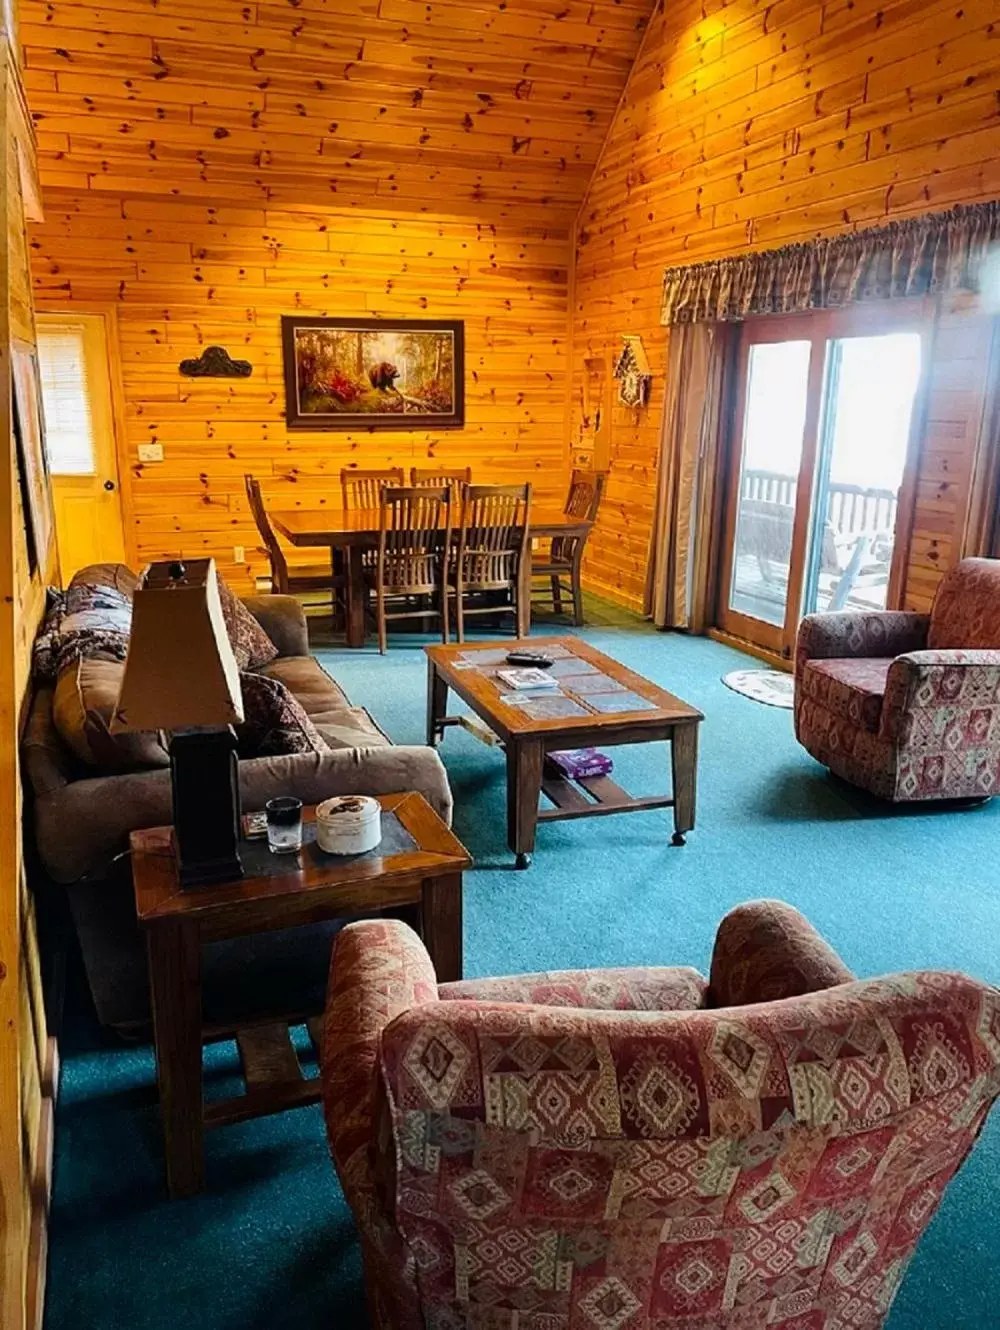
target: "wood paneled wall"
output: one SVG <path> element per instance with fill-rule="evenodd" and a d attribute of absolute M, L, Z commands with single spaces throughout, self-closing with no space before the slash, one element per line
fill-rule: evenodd
<path fill-rule="evenodd" d="M 974 0 L 961 6 L 936 0 L 729 0 L 673 0 L 657 7 L 578 219 L 573 330 L 573 444 L 584 459 L 590 442 L 582 407 L 587 360 L 611 360 L 625 331 L 642 335 L 656 375 L 650 407 L 642 411 L 614 407 L 609 492 L 584 568 L 589 586 L 638 609 L 642 605 L 648 559 L 663 397 L 666 333 L 658 321 L 663 268 L 788 243 L 1000 195 L 1000 57 L 995 0 Z M 932 496 L 943 460 L 967 473 L 976 441 L 975 405 L 947 395 L 975 389 L 944 386 L 947 373 L 973 375 L 968 353 L 940 374 L 920 481 L 907 600 L 922 605 L 961 544 L 961 478 L 939 501 Z"/>
<path fill-rule="evenodd" d="M 131 479 L 132 534 L 137 559 L 212 554 L 239 585 L 266 569 L 243 493 L 246 470 L 261 478 L 267 503 L 275 507 L 337 502 L 341 466 L 471 465 L 476 480 L 531 479 L 540 498 L 554 498 L 565 489 L 569 236 L 563 228 L 416 215 L 294 210 L 47 190 L 45 223 L 31 237 L 35 294 L 40 308 L 62 310 L 116 307 L 125 402 L 124 442 Z M 466 325 L 466 427 L 434 432 L 288 432 L 285 428 L 279 316 L 286 314 L 463 318 Z M 214 342 L 254 365 L 249 380 L 183 378 L 177 364 Z M 163 445 L 164 462 L 140 464 L 137 447 L 149 441 Z M 233 548 L 243 545 L 247 564 L 236 567 Z"/>
<path fill-rule="evenodd" d="M 15 58 L 0 22 L 0 111 L 5 149 L 3 181 L 3 228 L 0 234 L 0 370 L 9 389 L 0 394 L 0 640 L 0 846 L 0 1322 L 6 1330 L 36 1330 L 40 1323 L 45 1264 L 46 1214 L 51 1163 L 55 1053 L 46 1025 L 32 897 L 26 887 L 21 828 L 21 786 L 18 755 L 20 728 L 28 697 L 32 642 L 45 605 L 45 584 L 57 576 L 54 547 L 40 551 L 37 571 L 29 572 L 22 507 L 16 478 L 10 391 L 10 347 L 13 340 L 30 347 L 35 341 L 25 224 L 25 206 L 35 206 L 38 194 L 34 173 L 34 145 Z"/>

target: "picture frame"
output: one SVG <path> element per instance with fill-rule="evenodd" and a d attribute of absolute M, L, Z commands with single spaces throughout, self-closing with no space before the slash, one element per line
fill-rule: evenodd
<path fill-rule="evenodd" d="M 40 566 L 46 558 L 53 539 L 54 521 L 50 476 L 44 445 L 40 378 L 35 348 L 16 342 L 11 345 L 11 363 L 15 430 L 26 502 L 26 523 L 28 527 L 29 567 Z"/>
<path fill-rule="evenodd" d="M 456 320 L 314 318 L 282 316 L 282 336 L 287 428 L 302 430 L 430 430 L 460 428 L 464 425 L 464 321 Z"/>

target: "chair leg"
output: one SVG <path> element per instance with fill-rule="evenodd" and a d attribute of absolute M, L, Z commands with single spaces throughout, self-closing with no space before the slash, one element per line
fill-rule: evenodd
<path fill-rule="evenodd" d="M 574 611 L 573 618 L 574 626 L 581 627 L 584 623 L 584 615 L 582 593 L 582 580 L 579 568 L 574 568 L 571 576 Z"/>
<path fill-rule="evenodd" d="M 448 645 L 450 637 L 449 612 L 449 595 L 447 581 L 442 578 L 441 591 L 441 601 L 440 612 L 442 636 L 443 644 Z"/>
<path fill-rule="evenodd" d="M 387 629 L 384 594 L 380 585 L 376 592 L 376 605 L 379 653 L 383 655 L 387 653 Z"/>
<path fill-rule="evenodd" d="M 456 630 L 457 640 L 459 644 L 464 643 L 464 589 L 460 579 L 456 579 L 455 597 L 456 617 Z"/>
<path fill-rule="evenodd" d="M 550 577 L 554 610 L 556 614 L 561 614 L 562 610 L 562 605 L 561 594 L 562 590 L 559 575 L 555 574 Z"/>

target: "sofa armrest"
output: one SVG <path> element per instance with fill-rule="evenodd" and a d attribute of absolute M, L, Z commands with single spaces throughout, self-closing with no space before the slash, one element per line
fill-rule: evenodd
<path fill-rule="evenodd" d="M 333 947 L 325 1017 L 321 1066 L 324 1106 L 330 1149 L 351 1202 L 362 1192 L 371 1198 L 373 1185 L 369 1170 L 376 1094 L 376 1074 L 382 1030 L 403 1011 L 438 999 L 436 975 L 429 955 L 415 931 L 396 919 L 352 923 L 341 930 Z"/>
<path fill-rule="evenodd" d="M 45 868 L 55 880 L 69 885 L 85 876 L 102 873 L 116 855 L 127 849 L 130 831 L 169 824 L 172 814 L 171 781 L 168 769 L 74 781 L 37 798 L 34 807 L 37 846 Z M 261 809 L 268 799 L 283 794 L 296 796 L 311 805 L 335 794 L 377 794 L 418 790 L 445 821 L 450 823 L 452 800 L 446 772 L 437 753 L 428 747 L 396 747 L 349 749 L 252 759 L 239 762 L 240 800 L 245 811 Z"/>
<path fill-rule="evenodd" d="M 855 977 L 835 952 L 798 910 L 778 900 L 759 900 L 745 903 L 730 911 L 719 924 L 713 953 L 707 1006 L 715 1008 L 773 1001 L 821 990 L 852 981 Z"/>
<path fill-rule="evenodd" d="M 836 612 L 807 615 L 801 622 L 797 636 L 795 670 L 796 678 L 800 677 L 806 661 L 814 659 L 893 657 L 923 648 L 926 644 L 929 627 L 929 616 L 905 611 L 887 611 L 872 613 Z"/>
<path fill-rule="evenodd" d="M 912 732 L 912 719 L 916 714 L 929 712 L 952 713 L 962 707 L 993 713 L 993 725 L 986 724 L 983 715 L 984 737 L 997 731 L 996 721 L 1000 716 L 1000 649 L 940 649 L 936 650 L 914 650 L 897 656 L 888 671 L 880 724 L 880 736 L 894 742 L 908 742 Z M 931 733 L 937 738 L 937 731 L 932 727 Z M 975 740 L 970 737 L 969 744 L 974 746 Z M 994 746 L 1000 747 L 1000 741 L 994 741 Z"/>
<path fill-rule="evenodd" d="M 243 598 L 243 602 L 277 648 L 281 657 L 310 655 L 307 622 L 302 606 L 296 598 L 291 596 L 273 594 Z"/>

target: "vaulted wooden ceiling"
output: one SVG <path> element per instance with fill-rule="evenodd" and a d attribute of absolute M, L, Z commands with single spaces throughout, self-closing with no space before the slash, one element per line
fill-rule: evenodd
<path fill-rule="evenodd" d="M 319 205 L 541 218 L 571 217 L 582 196 L 656 0 L 100 0 L 21 0 L 21 28 L 28 93 L 38 132 L 43 186 L 267 202 L 274 206 Z"/>

